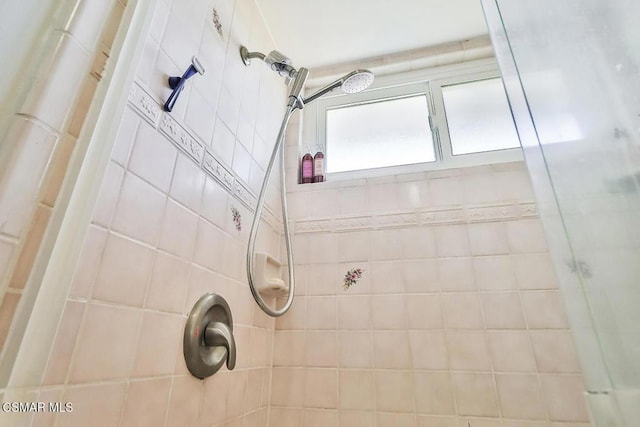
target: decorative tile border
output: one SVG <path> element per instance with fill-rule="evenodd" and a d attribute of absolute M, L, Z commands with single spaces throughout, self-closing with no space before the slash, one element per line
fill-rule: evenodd
<path fill-rule="evenodd" d="M 222 185 L 234 197 L 253 213 L 257 198 L 242 181 L 210 152 L 206 149 L 205 144 L 192 134 L 178 121 L 168 113 L 163 111 L 159 102 L 142 87 L 138 82 L 134 82 L 130 90 L 128 102 L 137 113 L 157 130 L 164 135 L 175 145 L 189 156 L 206 173 Z M 276 232 L 283 233 L 282 221 L 265 205 L 263 212 L 263 218 Z"/>
<path fill-rule="evenodd" d="M 213 157 L 211 153 L 206 152 L 204 156 L 203 164 L 203 168 L 208 174 L 214 178 L 224 187 L 231 193 L 233 190 L 235 181 L 235 177 L 232 172 L 228 171 L 224 166 Z"/>
<path fill-rule="evenodd" d="M 170 139 L 181 149 L 194 160 L 197 164 L 201 163 L 205 149 L 203 144 L 199 142 L 192 136 L 172 117 L 165 112 L 161 117 L 158 130 Z"/>
<path fill-rule="evenodd" d="M 158 103 L 137 84 L 134 83 L 131 87 L 129 94 L 129 102 L 140 115 L 155 128 L 159 121 L 162 111 Z"/>
<path fill-rule="evenodd" d="M 368 229 L 400 228 L 424 225 L 459 224 L 513 220 L 539 217 L 534 203 L 517 204 L 482 206 L 472 206 L 463 208 L 443 209 L 428 209 L 418 212 L 400 212 L 396 213 L 366 216 L 315 219 L 311 220 L 299 220 L 295 222 L 295 233 L 308 233 L 354 231 Z"/>

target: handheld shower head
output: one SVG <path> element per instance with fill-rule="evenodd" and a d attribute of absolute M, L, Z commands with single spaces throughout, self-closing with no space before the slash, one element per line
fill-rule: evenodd
<path fill-rule="evenodd" d="M 343 77 L 342 88 L 343 91 L 348 94 L 360 92 L 368 87 L 373 83 L 374 79 L 374 74 L 368 70 L 360 69 L 352 72 Z"/>
<path fill-rule="evenodd" d="M 340 87 L 342 88 L 343 92 L 350 94 L 359 92 L 370 86 L 374 80 L 374 75 L 371 71 L 364 69 L 359 69 L 349 73 L 337 80 L 320 89 L 316 92 L 303 100 L 303 104 L 307 104 Z"/>

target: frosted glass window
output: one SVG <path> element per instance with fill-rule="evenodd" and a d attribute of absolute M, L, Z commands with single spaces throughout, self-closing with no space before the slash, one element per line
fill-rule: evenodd
<path fill-rule="evenodd" d="M 330 109 L 326 113 L 326 172 L 337 172 L 402 165 L 435 161 L 434 146 L 429 125 L 429 115 L 426 94 L 401 98 L 370 103 Z"/>
<path fill-rule="evenodd" d="M 442 92 L 453 155 L 465 154 L 521 147 L 501 80 L 497 78 L 452 85 L 442 87 Z"/>

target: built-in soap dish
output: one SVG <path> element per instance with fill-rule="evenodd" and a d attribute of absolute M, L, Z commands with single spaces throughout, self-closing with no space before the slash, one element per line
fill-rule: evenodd
<path fill-rule="evenodd" d="M 288 295 L 288 287 L 283 279 L 281 279 L 281 265 L 276 259 L 265 253 L 255 253 L 255 276 L 257 289 L 262 295 L 272 297 L 280 297 Z"/>

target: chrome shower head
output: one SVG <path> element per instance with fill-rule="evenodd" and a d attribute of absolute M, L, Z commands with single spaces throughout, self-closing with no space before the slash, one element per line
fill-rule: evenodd
<path fill-rule="evenodd" d="M 367 88 L 373 83 L 374 79 L 374 75 L 371 71 L 363 69 L 359 69 L 352 72 L 348 74 L 342 78 L 342 87 L 343 92 L 350 94 L 359 92 Z"/>
<path fill-rule="evenodd" d="M 359 69 L 349 73 L 337 80 L 320 89 L 316 92 L 303 100 L 304 104 L 307 104 L 324 95 L 340 87 L 342 88 L 343 92 L 350 94 L 359 92 L 370 86 L 374 80 L 374 75 L 371 71 L 364 69 Z"/>

